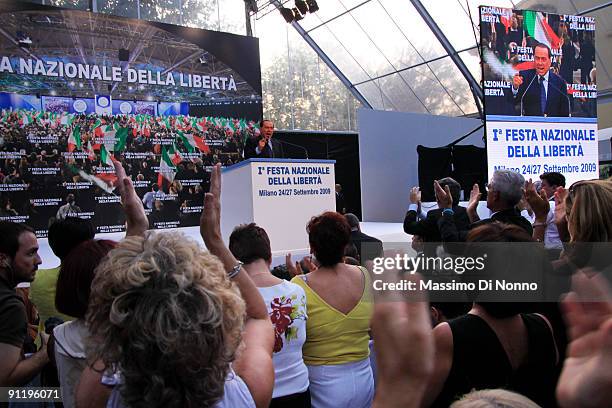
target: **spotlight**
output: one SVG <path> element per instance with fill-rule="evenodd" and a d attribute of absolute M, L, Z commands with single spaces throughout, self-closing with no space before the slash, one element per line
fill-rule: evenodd
<path fill-rule="evenodd" d="M 280 10 L 281 14 L 287 23 L 292 23 L 295 19 L 293 11 L 291 9 L 283 7 L 281 7 Z"/>
<path fill-rule="evenodd" d="M 305 0 L 295 0 L 295 5 L 296 7 L 302 15 L 305 15 L 308 11 L 308 7 Z"/>
<path fill-rule="evenodd" d="M 319 10 L 319 7 L 316 1 L 317 0 L 306 0 L 307 5 L 310 13 L 313 13 Z"/>
<path fill-rule="evenodd" d="M 293 12 L 295 21 L 299 21 L 303 19 L 303 16 L 298 9 L 294 7 L 292 10 Z"/>

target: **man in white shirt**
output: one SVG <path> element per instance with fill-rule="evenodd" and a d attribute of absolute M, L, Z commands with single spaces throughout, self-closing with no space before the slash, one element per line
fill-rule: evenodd
<path fill-rule="evenodd" d="M 544 244 L 547 249 L 563 250 L 563 244 L 560 238 L 554 219 L 554 208 L 551 208 L 547 216 L 546 223 L 546 227 L 544 239 Z M 540 175 L 541 183 L 541 189 L 545 192 L 548 199 L 553 201 L 555 192 L 558 187 L 565 187 L 566 182 L 564 177 L 561 173 L 555 172 L 547 172 Z"/>

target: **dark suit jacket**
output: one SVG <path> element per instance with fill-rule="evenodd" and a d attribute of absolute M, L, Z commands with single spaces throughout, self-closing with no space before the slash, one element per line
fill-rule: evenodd
<path fill-rule="evenodd" d="M 407 234 L 422 236 L 424 242 L 442 242 L 442 237 L 438 228 L 438 221 L 442 215 L 442 210 L 438 208 L 429 211 L 425 220 L 417 221 L 417 213 L 413 210 L 406 213 L 403 226 L 404 230 Z M 458 230 L 468 230 L 470 222 L 465 208 L 460 206 L 454 206 L 453 208 L 454 214 L 452 218 Z"/>
<path fill-rule="evenodd" d="M 245 142 L 244 155 L 244 159 L 255 158 L 284 158 L 284 154 L 282 144 L 274 138 L 270 139 L 272 146 L 271 150 L 269 145 L 266 145 L 264 149 L 258 154 L 255 148 L 258 148 L 258 143 L 261 137 L 251 137 Z"/>
<path fill-rule="evenodd" d="M 519 75 L 523 76 L 523 82 L 519 88 L 517 93 L 514 97 L 514 102 L 520 115 L 521 102 L 522 97 L 524 115 L 529 116 L 543 116 L 545 115 L 555 117 L 569 117 L 569 106 L 566 82 L 560 77 L 553 72 L 549 71 L 546 106 L 545 112 L 541 112 L 540 91 L 541 87 L 538 78 L 533 79 L 536 75 L 535 69 L 528 70 L 520 71 Z"/>
<path fill-rule="evenodd" d="M 523 228 L 531 237 L 533 233 L 533 228 L 531 223 L 525 218 L 521 214 L 518 210 L 513 208 L 497 212 L 490 218 L 480 220 L 473 223 L 468 227 L 471 229 L 497 221 L 509 224 L 513 224 Z M 459 231 L 449 216 L 443 216 L 438 220 L 438 225 L 443 242 L 461 242 L 465 240 L 469 230 Z"/>
<path fill-rule="evenodd" d="M 479 227 L 478 226 L 497 221 L 508 224 L 513 224 L 522 228 L 532 237 L 533 229 L 532 225 L 526 218 L 522 216 L 519 210 L 512 208 L 514 209 L 509 209 L 500 211 L 494 214 L 491 218 L 478 221 L 472 224 L 471 228 Z"/>
<path fill-rule="evenodd" d="M 351 231 L 350 238 L 350 242 L 354 244 L 359 254 L 362 265 L 367 261 L 383 255 L 383 248 L 382 241 L 374 237 L 368 235 L 359 231 Z"/>

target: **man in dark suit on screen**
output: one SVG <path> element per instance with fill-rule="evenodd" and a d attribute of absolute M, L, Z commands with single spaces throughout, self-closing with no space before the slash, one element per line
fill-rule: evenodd
<path fill-rule="evenodd" d="M 535 46 L 534 51 L 534 59 L 535 69 L 524 70 L 514 75 L 513 79 L 512 90 L 514 98 L 514 104 L 519 108 L 519 114 L 527 116 L 539 116 L 568 117 L 570 113 L 570 101 L 568 95 L 566 82 L 559 76 L 550 70 L 551 64 L 551 49 L 545 44 L 540 43 Z"/>
<path fill-rule="evenodd" d="M 244 159 L 255 158 L 284 158 L 284 154 L 282 146 L 277 140 L 272 139 L 274 131 L 274 124 L 271 120 L 263 119 L 260 124 L 260 134 L 246 140 L 244 151 Z"/>

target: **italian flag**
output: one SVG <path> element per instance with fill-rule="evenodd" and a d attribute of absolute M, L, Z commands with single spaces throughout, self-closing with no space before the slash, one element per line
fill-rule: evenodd
<path fill-rule="evenodd" d="M 71 152 L 78 148 L 80 151 L 82 147 L 81 141 L 80 126 L 76 125 L 72 130 L 69 136 L 68 141 L 68 151 Z"/>
<path fill-rule="evenodd" d="M 88 141 L 86 148 L 84 150 L 88 155 L 89 160 L 91 160 L 91 161 L 95 160 L 96 156 L 92 147 L 91 141 Z"/>
<path fill-rule="evenodd" d="M 100 156 L 101 163 L 105 165 L 110 167 L 114 167 L 114 165 L 111 158 L 111 153 L 108 152 L 105 145 L 103 143 L 100 148 Z"/>
<path fill-rule="evenodd" d="M 165 180 L 168 184 L 172 183 L 176 174 L 176 168 L 168 152 L 164 146 L 162 146 L 161 158 L 160 163 L 158 177 L 158 187 L 162 188 Z"/>
<path fill-rule="evenodd" d="M 66 126 L 70 126 L 72 123 L 75 115 L 67 113 L 63 113 L 60 118 L 60 124 Z"/>
<path fill-rule="evenodd" d="M 192 127 L 196 129 L 201 132 L 206 132 L 207 130 L 207 123 L 205 118 L 202 118 L 199 122 L 197 118 L 193 118 L 192 123 Z"/>
<path fill-rule="evenodd" d="M 26 125 L 29 125 L 32 121 L 32 120 L 28 113 L 24 112 L 23 112 L 19 121 L 19 123 L 21 126 L 22 127 Z"/>
<path fill-rule="evenodd" d="M 524 17 L 524 25 L 528 35 L 532 37 L 539 42 L 547 45 L 552 49 L 556 49 L 560 48 L 560 39 L 548 23 L 542 12 L 528 11 L 524 11 L 523 15 Z"/>
<path fill-rule="evenodd" d="M 173 164 L 176 165 L 180 164 L 184 159 L 183 155 L 181 153 L 175 143 L 173 143 L 173 144 L 169 149 L 169 155 Z"/>
<path fill-rule="evenodd" d="M 76 167 L 70 166 L 71 170 L 76 174 L 80 174 L 81 178 L 92 183 L 100 188 L 104 191 L 108 193 L 112 193 L 115 188 L 117 178 L 114 173 L 104 173 L 97 176 L 91 175 Z"/>
<path fill-rule="evenodd" d="M 125 127 L 121 127 L 117 124 L 116 123 L 114 127 L 115 135 L 115 139 L 114 150 L 116 151 L 120 151 L 124 150 L 126 146 L 126 142 L 128 134 L 129 128 Z"/>
<path fill-rule="evenodd" d="M 194 152 L 196 147 L 203 153 L 209 153 L 210 149 L 203 138 L 189 133 L 185 133 L 181 131 L 177 131 L 178 136 L 182 141 L 185 146 L 190 153 Z"/>
<path fill-rule="evenodd" d="M 98 137 L 102 137 L 104 134 L 104 130 L 106 127 L 107 126 L 103 126 L 103 122 L 99 119 L 97 119 L 93 126 L 94 128 L 94 135 Z"/>

